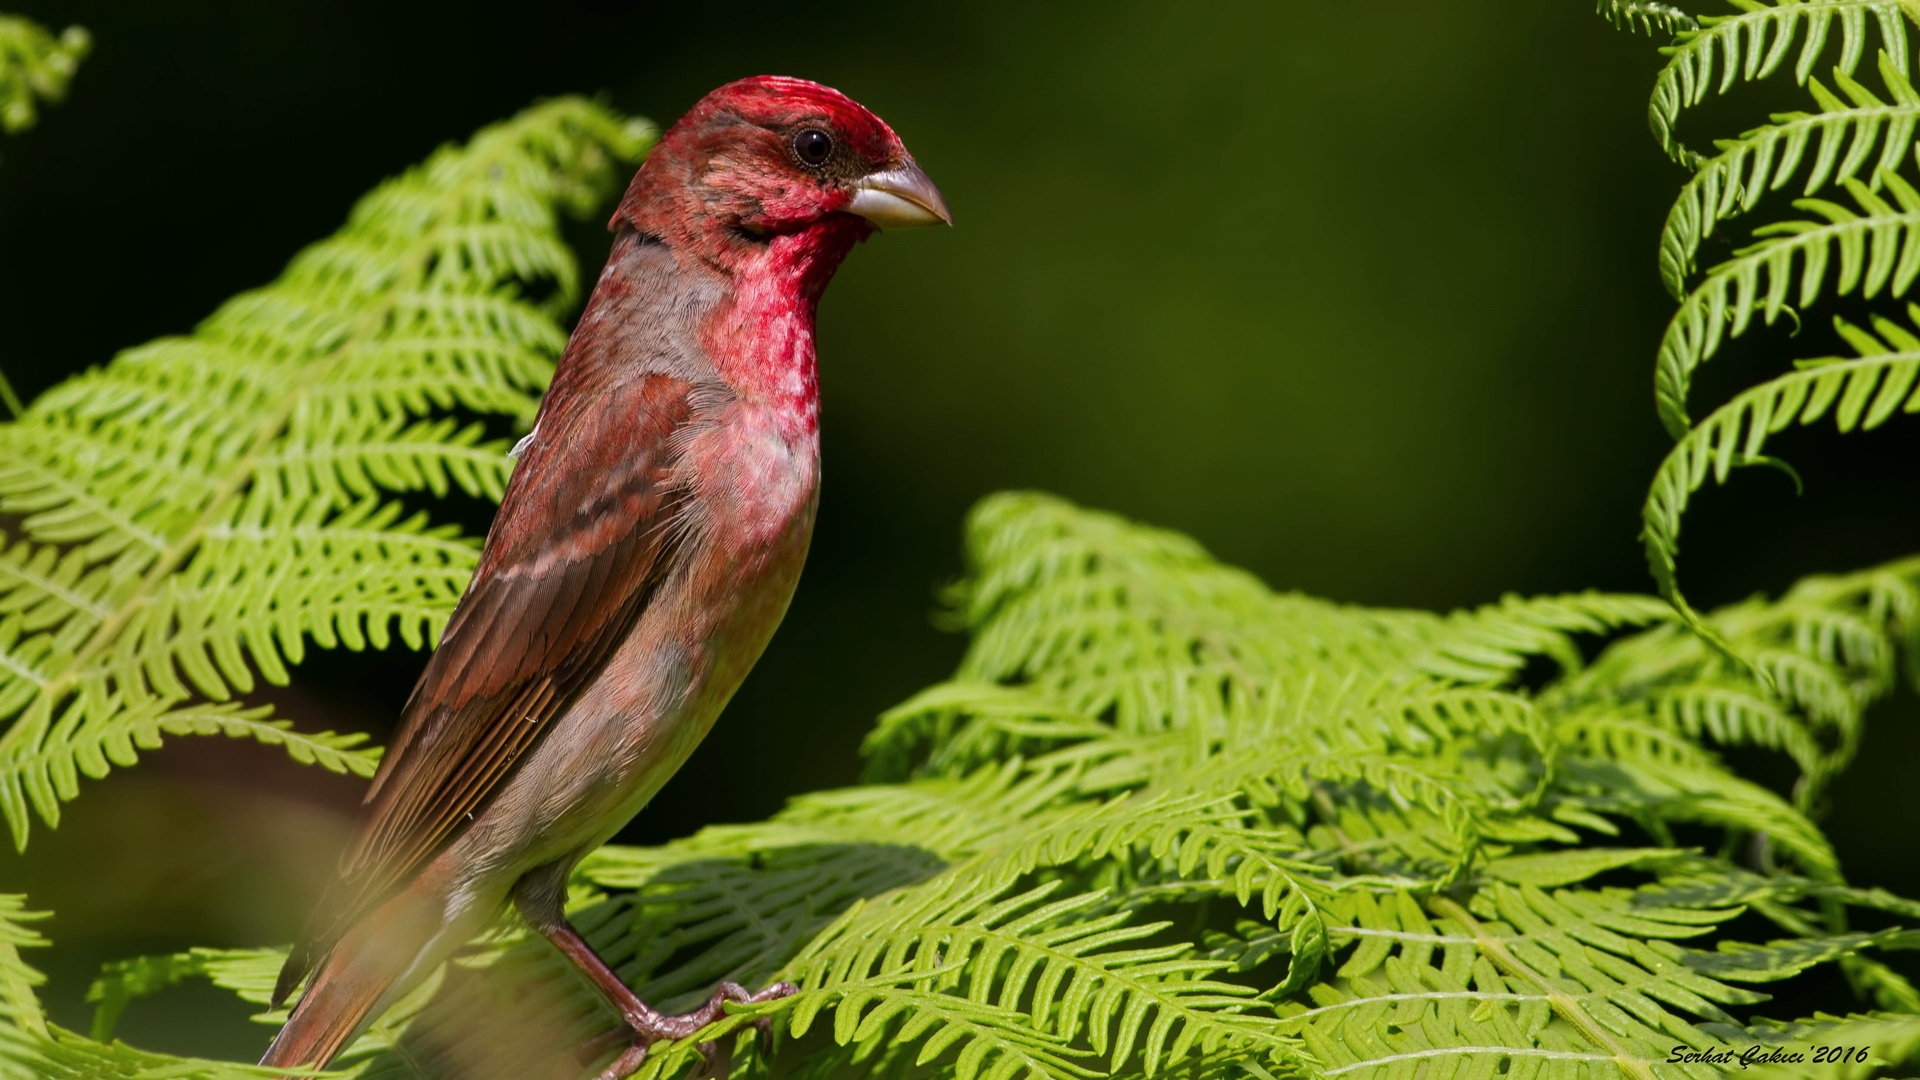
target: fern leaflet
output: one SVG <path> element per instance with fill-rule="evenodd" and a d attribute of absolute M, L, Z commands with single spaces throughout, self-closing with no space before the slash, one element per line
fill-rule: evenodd
<path fill-rule="evenodd" d="M 1790 54 L 1795 56 L 1795 81 L 1805 84 L 1837 28 L 1839 41 L 1838 70 L 1851 76 L 1868 47 L 1870 23 L 1877 28 L 1882 48 L 1902 75 L 1907 73 L 1907 39 L 1901 0 L 1728 0 L 1739 14 L 1699 17 L 1697 29 L 1680 29 L 1672 45 L 1661 49 L 1669 60 L 1657 77 L 1648 115 L 1654 135 L 1671 157 L 1687 163 L 1696 157 L 1675 139 L 1674 127 L 1682 111 L 1699 104 L 1711 93 L 1724 93 L 1740 80 L 1764 79 L 1779 70 Z"/>
<path fill-rule="evenodd" d="M 83 27 L 69 26 L 57 37 L 29 19 L 0 14 L 0 131 L 16 133 L 31 127 L 37 120 L 37 102 L 59 102 L 64 96 L 79 65 L 91 48 L 91 37 Z"/>

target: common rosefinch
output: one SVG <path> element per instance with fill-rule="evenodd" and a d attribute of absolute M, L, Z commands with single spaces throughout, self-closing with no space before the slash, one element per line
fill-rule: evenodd
<path fill-rule="evenodd" d="M 527 439 L 472 580 L 415 689 L 365 801 L 358 833 L 280 975 L 276 1005 L 310 972 L 315 976 L 261 1064 L 325 1066 L 370 1020 L 490 923 L 508 900 L 579 967 L 626 1019 L 632 1043 L 606 1074 L 620 1077 L 637 1067 L 651 1042 L 688 1035 L 721 1015 L 723 1001 L 758 1001 L 793 991 L 781 984 L 754 994 L 724 983 L 702 1010 L 664 1017 L 639 1000 L 566 921 L 562 905 L 570 869 L 635 815 L 692 753 L 762 651 L 788 606 L 810 542 L 819 482 L 814 324 L 817 302 L 841 260 L 875 229 L 951 221 L 941 196 L 885 122 L 839 92 L 805 80 L 758 76 L 716 89 L 667 131 L 637 174 L 611 222 L 618 236 Z"/>

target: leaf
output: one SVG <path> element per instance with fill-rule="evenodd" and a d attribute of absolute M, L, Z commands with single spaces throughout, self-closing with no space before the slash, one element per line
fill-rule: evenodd
<path fill-rule="evenodd" d="M 1692 16 L 1672 5 L 1644 0 L 1599 0 L 1597 12 L 1617 27 L 1630 31 L 1637 28 L 1652 36 L 1656 30 L 1672 35 L 1683 29 L 1695 29 L 1699 25 Z"/>
<path fill-rule="evenodd" d="M 1639 867 L 1658 863 L 1680 854 L 1672 849 L 1658 848 L 1622 849 L 1594 847 L 1508 856 L 1492 860 L 1487 865 L 1486 872 L 1495 878 L 1516 884 L 1550 887 L 1577 883 L 1602 873 L 1624 867 Z"/>
<path fill-rule="evenodd" d="M 1837 70 L 1851 75 L 1867 47 L 1869 18 L 1878 30 L 1881 46 L 1903 76 L 1906 72 L 1907 38 L 1899 0 L 1737 0 L 1738 14 L 1700 17 L 1697 28 L 1677 30 L 1673 44 L 1661 51 L 1670 58 L 1657 77 L 1649 111 L 1649 122 L 1660 145 L 1676 160 L 1686 160 L 1689 152 L 1675 139 L 1674 128 L 1682 111 L 1701 103 L 1711 93 L 1726 93 L 1736 82 L 1767 78 L 1782 68 L 1791 55 L 1795 80 L 1804 83 L 1835 37 L 1839 46 Z"/>
<path fill-rule="evenodd" d="M 1717 141 L 1718 155 L 1700 159 L 1669 213 L 1660 241 L 1660 262 L 1663 280 L 1676 300 L 1685 299 L 1685 277 L 1694 270 L 1698 249 L 1720 222 L 1753 210 L 1767 192 L 1784 188 L 1807 166 L 1800 194 L 1813 197 L 1829 183 L 1853 179 L 1865 168 L 1870 189 L 1878 190 L 1884 175 L 1900 169 L 1920 114 L 1920 96 L 1893 57 L 1881 51 L 1877 70 L 1891 100 L 1884 100 L 1837 68 L 1831 74 L 1844 99 L 1813 77 L 1806 80 L 1819 111 L 1783 113 L 1734 139 Z"/>
<path fill-rule="evenodd" d="M 1920 192 L 1896 173 L 1882 171 L 1875 176 L 1894 200 L 1889 202 L 1856 178 L 1841 181 L 1856 207 L 1824 199 L 1796 199 L 1794 206 L 1819 218 L 1772 223 L 1757 230 L 1758 241 L 1709 270 L 1704 281 L 1685 297 L 1663 336 L 1656 368 L 1656 396 L 1663 423 L 1674 438 L 1683 441 L 1693 429 L 1687 412 L 1692 374 L 1729 339 L 1743 334 L 1757 313 L 1768 326 L 1792 303 L 1802 310 L 1815 304 L 1828 284 L 1831 269 L 1834 295 L 1857 293 L 1869 301 L 1884 291 L 1891 298 L 1903 297 L 1920 272 Z M 1799 415 L 1806 424 L 1826 413 L 1858 367 L 1838 374 L 1819 366 L 1799 373 L 1798 395 L 1773 400 L 1767 412 L 1755 414 L 1754 430 L 1768 433 Z M 1858 424 L 1874 386 L 1868 385 L 1841 398 L 1835 417 L 1844 432 Z M 1738 462 L 1730 444 L 1713 458 L 1716 479 Z M 1870 410 L 1870 426 L 1879 424 L 1900 401 L 1896 390 L 1892 400 Z M 1758 443 L 1748 441 L 1738 452 L 1744 457 L 1758 455 Z M 1852 339 L 1857 348 L 1884 352 L 1886 346 Z M 1882 369 L 1876 369 L 1870 384 L 1877 384 Z"/>
<path fill-rule="evenodd" d="M 1831 962 L 1871 947 L 1920 948 L 1920 937 L 1912 932 L 1895 929 L 1878 933 L 1857 933 L 1784 940 L 1761 945 L 1724 941 L 1716 952 L 1692 951 L 1685 956 L 1685 962 L 1691 968 L 1719 979 L 1743 982 L 1767 982 L 1784 980 L 1818 964 Z"/>
<path fill-rule="evenodd" d="M 37 119 L 37 102 L 60 102 L 81 62 L 91 48 L 90 34 L 82 27 L 70 26 L 56 37 L 29 19 L 0 14 L 0 132 L 17 133 L 31 127 Z"/>
<path fill-rule="evenodd" d="M 44 976 L 24 961 L 20 949 L 46 947 L 46 938 L 25 924 L 47 919 L 47 913 L 26 911 L 26 898 L 20 895 L 0 894 L 0 1022 L 32 1035 L 45 1035 L 48 1030 L 44 1013 L 35 988 L 44 983 Z"/>

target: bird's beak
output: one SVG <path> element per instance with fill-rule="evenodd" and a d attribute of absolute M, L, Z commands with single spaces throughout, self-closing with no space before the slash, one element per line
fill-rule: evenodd
<path fill-rule="evenodd" d="M 857 182 L 845 211 L 863 217 L 879 228 L 892 229 L 952 223 L 950 213 L 938 189 L 920 168 L 910 160 L 902 166 L 870 174 Z"/>

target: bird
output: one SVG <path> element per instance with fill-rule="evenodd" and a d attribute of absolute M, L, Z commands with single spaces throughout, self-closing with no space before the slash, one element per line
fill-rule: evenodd
<path fill-rule="evenodd" d="M 449 618 L 361 805 L 356 830 L 280 972 L 273 1008 L 307 985 L 260 1064 L 325 1068 L 376 1017 L 512 907 L 581 971 L 623 1017 L 625 1046 L 602 1077 L 626 1077 L 658 1040 L 687 1037 L 723 1014 L 725 1002 L 763 1002 L 794 991 L 787 983 L 753 991 L 723 982 L 702 1009 L 666 1016 L 639 1000 L 568 922 L 563 907 L 570 870 L 646 806 L 706 735 L 783 620 L 808 550 L 821 488 L 815 330 L 817 303 L 843 259 L 876 230 L 953 223 L 942 195 L 886 122 L 842 93 L 806 79 L 758 75 L 716 88 L 662 134 L 615 209 L 611 252 L 556 366 L 465 591 Z"/>

